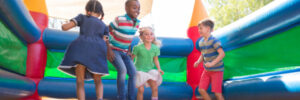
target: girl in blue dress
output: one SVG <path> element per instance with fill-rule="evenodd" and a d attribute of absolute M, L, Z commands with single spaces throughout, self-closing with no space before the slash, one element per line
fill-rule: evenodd
<path fill-rule="evenodd" d="M 65 31 L 70 29 L 76 26 L 80 26 L 80 34 L 78 38 L 71 42 L 67 49 L 63 60 L 61 64 L 58 68 L 63 71 L 71 75 L 76 76 L 76 86 L 77 98 L 80 100 L 85 100 L 84 80 L 90 79 L 94 79 L 96 91 L 96 95 L 98 100 L 103 100 L 103 85 L 101 79 L 102 76 L 108 74 L 107 59 L 106 60 L 107 52 L 107 37 L 109 30 L 102 20 L 104 14 L 103 9 L 101 3 L 95 0 L 90 0 L 86 5 L 85 9 L 86 11 L 86 15 L 80 14 L 74 18 L 70 20 L 70 22 L 62 25 L 62 29 Z M 101 19 L 99 19 L 100 15 Z"/>

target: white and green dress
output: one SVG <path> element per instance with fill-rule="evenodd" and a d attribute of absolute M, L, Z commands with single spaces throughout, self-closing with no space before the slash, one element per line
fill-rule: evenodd
<path fill-rule="evenodd" d="M 157 69 L 155 69 L 155 66 L 153 58 L 160 55 L 160 51 L 159 47 L 153 44 L 152 44 L 150 49 L 149 50 L 144 47 L 146 46 L 143 43 L 139 44 L 133 48 L 133 53 L 135 56 L 135 61 L 134 63 L 136 67 L 137 71 L 136 87 L 138 87 L 142 85 L 144 85 L 147 87 L 151 86 L 146 82 L 149 80 L 153 80 L 157 82 L 157 86 L 159 86 L 162 82 L 162 77 L 160 73 L 159 73 Z"/>

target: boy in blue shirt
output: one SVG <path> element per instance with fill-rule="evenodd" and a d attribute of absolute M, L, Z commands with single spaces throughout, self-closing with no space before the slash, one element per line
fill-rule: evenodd
<path fill-rule="evenodd" d="M 224 98 L 222 94 L 223 72 L 224 68 L 224 64 L 222 60 L 224 58 L 225 54 L 222 48 L 221 44 L 216 38 L 211 35 L 212 30 L 213 32 L 214 23 L 211 19 L 207 19 L 200 21 L 198 25 L 199 33 L 199 34 L 204 37 L 199 41 L 199 46 L 201 53 L 201 55 L 198 60 L 194 63 L 194 67 L 198 66 L 200 62 L 204 62 L 203 66 L 204 70 L 201 77 L 199 87 L 199 93 L 203 96 L 204 100 L 211 100 L 211 99 L 206 91 L 210 83 L 211 83 L 212 88 L 212 92 L 214 92 L 217 99 L 218 100 L 224 100 Z"/>

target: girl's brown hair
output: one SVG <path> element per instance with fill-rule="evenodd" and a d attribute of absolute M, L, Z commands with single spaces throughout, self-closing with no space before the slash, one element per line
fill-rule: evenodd
<path fill-rule="evenodd" d="M 104 13 L 103 8 L 100 2 L 96 0 L 89 0 L 85 7 L 85 10 L 88 12 L 93 12 L 101 15 L 101 20 L 104 16 Z"/>
<path fill-rule="evenodd" d="M 201 20 L 198 24 L 198 28 L 202 23 L 202 25 L 210 27 L 210 30 L 213 30 L 214 26 L 214 21 L 210 19 L 203 19 L 205 20 Z"/>

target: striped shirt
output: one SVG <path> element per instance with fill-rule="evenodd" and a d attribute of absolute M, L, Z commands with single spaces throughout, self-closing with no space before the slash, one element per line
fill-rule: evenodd
<path fill-rule="evenodd" d="M 204 63 L 208 62 L 212 62 L 215 58 L 216 59 L 219 54 L 216 50 L 222 47 L 221 44 L 215 37 L 211 36 L 210 36 L 207 41 L 206 40 L 205 42 L 203 37 L 199 42 L 199 48 L 201 52 L 204 59 Z M 213 66 L 208 68 L 209 67 L 206 67 L 203 63 L 204 68 L 208 71 L 223 71 L 224 69 L 224 64 L 222 60 Z"/>
<path fill-rule="evenodd" d="M 112 30 L 109 34 L 109 40 L 112 46 L 112 49 L 124 51 L 128 51 L 127 50 L 132 41 L 137 30 L 138 30 L 140 21 L 137 19 L 131 19 L 126 13 L 125 15 L 116 17 L 114 21 L 110 23 Z M 135 24 L 134 21 L 133 20 L 135 20 L 136 22 Z"/>

